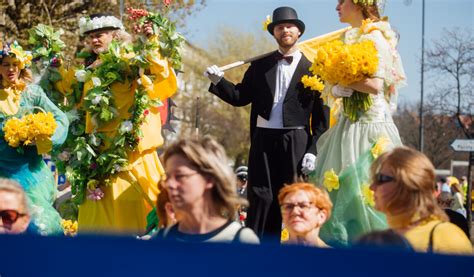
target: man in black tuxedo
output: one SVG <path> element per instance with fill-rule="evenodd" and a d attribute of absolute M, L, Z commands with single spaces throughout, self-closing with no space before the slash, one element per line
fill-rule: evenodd
<path fill-rule="evenodd" d="M 273 11 L 273 22 L 268 25 L 268 31 L 273 35 L 279 46 L 279 50 L 266 57 L 254 61 L 246 72 L 241 83 L 236 85 L 223 78 L 224 73 L 215 65 L 208 68 L 206 74 L 212 83 L 209 91 L 233 106 L 244 106 L 252 103 L 250 123 L 251 143 L 248 167 L 248 193 L 249 207 L 247 216 L 247 226 L 253 229 L 260 238 L 271 238 L 279 241 L 282 221 L 277 196 L 283 185 L 297 181 L 299 176 L 306 175 L 314 170 L 316 161 L 316 143 L 319 137 L 328 127 L 329 111 L 320 98 L 320 94 L 304 87 L 301 81 L 302 76 L 311 74 L 309 70 L 311 63 L 297 48 L 296 43 L 305 30 L 305 24 L 298 19 L 296 11 L 289 7 L 280 7 Z"/>

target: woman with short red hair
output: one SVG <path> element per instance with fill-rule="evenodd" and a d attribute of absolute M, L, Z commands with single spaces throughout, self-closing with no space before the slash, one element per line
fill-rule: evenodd
<path fill-rule="evenodd" d="M 282 215 L 283 222 L 288 231 L 289 235 L 288 243 L 293 244 L 300 244 L 319 247 L 329 247 L 324 241 L 319 238 L 319 232 L 322 225 L 330 218 L 332 206 L 333 206 L 327 192 L 309 183 L 296 183 L 283 187 L 280 191 L 278 197 Z"/>

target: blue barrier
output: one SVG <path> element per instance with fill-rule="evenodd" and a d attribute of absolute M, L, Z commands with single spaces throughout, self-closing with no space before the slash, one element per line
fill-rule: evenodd
<path fill-rule="evenodd" d="M 436 255 L 384 250 L 355 249 L 351 250 L 339 249 L 322 249 L 294 246 L 260 245 L 188 244 L 175 244 L 159 241 L 138 241 L 132 238 L 116 237 L 79 237 L 75 238 L 16 236 L 0 236 L 0 277 L 21 276 L 169 276 L 215 276 L 224 277 L 237 276 L 241 277 L 250 276 L 352 276 L 417 276 L 465 276 L 472 277 L 474 273 L 474 257 Z"/>

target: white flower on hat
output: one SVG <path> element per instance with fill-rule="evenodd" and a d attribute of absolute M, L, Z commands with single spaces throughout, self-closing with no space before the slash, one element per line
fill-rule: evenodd
<path fill-rule="evenodd" d="M 88 18 L 81 17 L 79 20 L 79 27 L 80 35 L 84 35 L 87 32 L 93 31 L 99 29 L 110 27 L 119 29 L 123 30 L 125 28 L 124 27 L 121 21 L 117 18 L 113 16 L 103 16 L 99 17 L 96 17 L 92 19 Z"/>

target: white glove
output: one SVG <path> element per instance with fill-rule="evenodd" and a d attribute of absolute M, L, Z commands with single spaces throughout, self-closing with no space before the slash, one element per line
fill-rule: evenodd
<path fill-rule="evenodd" d="M 205 76 L 209 78 L 214 85 L 217 85 L 223 77 L 224 76 L 224 72 L 222 70 L 221 71 L 217 65 L 213 65 L 213 66 L 207 68 L 205 73 L 204 74 Z"/>
<path fill-rule="evenodd" d="M 336 85 L 332 87 L 331 92 L 334 97 L 349 97 L 353 94 L 354 90 L 349 88 L 338 85 Z"/>
<path fill-rule="evenodd" d="M 309 175 L 313 170 L 314 172 L 315 168 L 317 158 L 314 154 L 308 153 L 306 153 L 303 158 L 302 163 L 302 168 L 301 170 L 304 175 Z"/>

